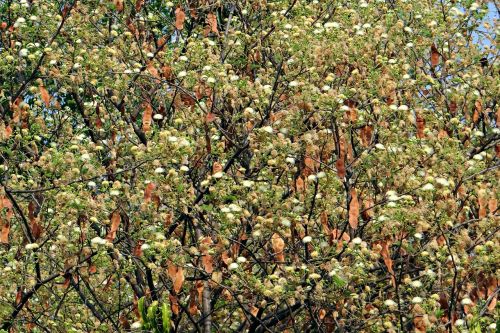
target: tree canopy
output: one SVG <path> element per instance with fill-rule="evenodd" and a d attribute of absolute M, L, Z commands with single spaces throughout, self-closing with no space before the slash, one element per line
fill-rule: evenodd
<path fill-rule="evenodd" d="M 499 189 L 500 128 L 497 3 L 481 0 L 232 0 L 0 0 L 0 331 L 13 332 L 479 332 L 494 331 L 499 313 L 500 220 L 498 210 Z"/>

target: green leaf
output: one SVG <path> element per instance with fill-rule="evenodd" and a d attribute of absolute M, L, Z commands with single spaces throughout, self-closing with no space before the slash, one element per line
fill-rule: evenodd
<path fill-rule="evenodd" d="M 213 210 L 213 206 L 208 204 L 203 204 L 205 205 L 201 205 L 200 208 L 205 211 L 208 212 L 212 212 Z"/>
<path fill-rule="evenodd" d="M 338 287 L 341 288 L 343 287 L 348 283 L 342 279 L 338 276 L 337 275 L 333 275 L 332 278 L 333 283 Z"/>
<path fill-rule="evenodd" d="M 170 317 L 171 315 L 169 306 L 165 303 L 163 303 L 162 308 L 162 321 L 163 333 L 169 333 L 170 329 Z"/>
<path fill-rule="evenodd" d="M 480 324 L 478 322 L 471 330 L 470 332 L 473 333 L 482 333 Z"/>
<path fill-rule="evenodd" d="M 158 302 L 156 301 L 154 301 L 148 309 L 147 314 L 147 319 L 150 326 L 155 331 L 156 331 L 158 327 L 157 318 L 156 320 L 158 306 Z"/>
<path fill-rule="evenodd" d="M 144 301 L 145 303 L 145 297 L 141 297 L 138 302 L 138 307 L 139 313 L 143 322 L 146 320 L 146 311 Z"/>

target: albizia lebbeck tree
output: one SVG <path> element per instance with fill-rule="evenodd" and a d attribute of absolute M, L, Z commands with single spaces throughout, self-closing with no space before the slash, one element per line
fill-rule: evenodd
<path fill-rule="evenodd" d="M 498 191 L 500 145 L 499 70 L 496 44 L 498 8 L 487 1 L 421 1 L 191 0 L 60 0 L 0 0 L 0 327 L 7 332 L 294 332 L 479 332 L 495 329 L 499 283 L 499 240 Z"/>

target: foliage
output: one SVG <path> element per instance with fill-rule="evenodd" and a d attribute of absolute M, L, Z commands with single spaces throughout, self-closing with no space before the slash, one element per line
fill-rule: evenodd
<path fill-rule="evenodd" d="M 0 328 L 12 332 L 117 332 L 121 331 L 184 332 L 482 332 L 495 330 L 498 315 L 500 219 L 498 215 L 500 135 L 497 3 L 480 0 L 358 0 L 247 0 L 241 1 L 189 0 L 0 0 Z M 496 21 L 484 20 L 489 7 Z"/>
<path fill-rule="evenodd" d="M 170 317 L 171 315 L 169 307 L 170 306 L 165 303 L 162 304 L 161 308 L 158 307 L 158 301 L 154 301 L 150 306 L 146 308 L 145 303 L 145 299 L 143 296 L 138 302 L 138 310 L 140 314 L 141 318 L 141 328 L 149 332 L 158 333 L 168 333 L 170 329 Z"/>

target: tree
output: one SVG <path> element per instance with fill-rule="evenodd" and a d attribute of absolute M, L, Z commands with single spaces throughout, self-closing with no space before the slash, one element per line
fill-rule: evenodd
<path fill-rule="evenodd" d="M 489 10 L 499 10 L 486 1 L 426 1 L 394 0 L 352 1 L 260 0 L 242 1 L 86 0 L 0 0 L 0 244 L 0 328 L 14 332 L 112 332 L 135 330 L 162 332 L 445 332 L 494 330 L 497 313 L 499 246 L 498 190 L 500 145 L 499 75 L 495 23 L 483 19 Z"/>

